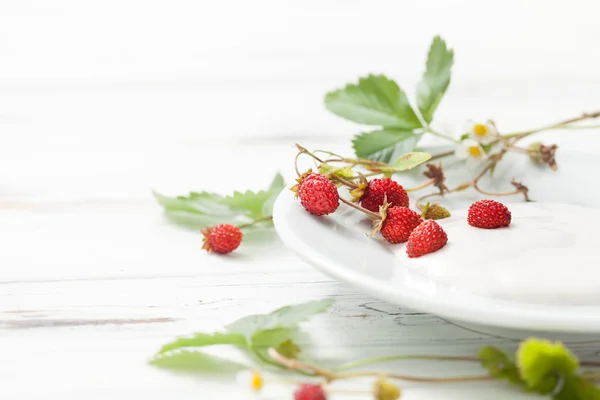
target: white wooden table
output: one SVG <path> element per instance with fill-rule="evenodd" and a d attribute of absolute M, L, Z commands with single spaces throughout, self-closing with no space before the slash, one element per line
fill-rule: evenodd
<path fill-rule="evenodd" d="M 284 248 L 275 235 L 261 243 L 248 241 L 231 257 L 211 256 L 200 250 L 200 234 L 169 224 L 149 194 L 152 188 L 172 194 L 198 189 L 227 193 L 234 189 L 264 188 L 278 168 L 290 181 L 294 142 L 349 152 L 349 138 L 359 128 L 328 115 L 321 107 L 322 93 L 368 71 L 384 71 L 402 79 L 410 91 L 419 75 L 427 43 L 436 31 L 447 35 L 457 49 L 456 79 L 438 114 L 456 131 L 467 117 L 494 117 L 505 129 L 533 127 L 597 107 L 599 60 L 590 52 L 571 51 L 575 42 L 579 49 L 591 48 L 600 31 L 591 12 L 568 14 L 544 2 L 507 2 L 503 8 L 476 7 L 480 2 L 465 2 L 452 20 L 445 2 L 409 6 L 386 1 L 387 12 L 352 1 L 340 9 L 335 1 L 309 2 L 298 8 L 266 1 L 258 11 L 238 1 L 239 13 L 228 14 L 229 4 L 216 6 L 217 19 L 229 16 L 241 31 L 233 34 L 198 2 L 183 2 L 170 10 L 151 2 L 115 2 L 98 9 L 81 9 L 65 0 L 63 6 L 0 4 L 0 137 L 0 397 L 10 399 L 165 399 L 242 398 L 244 390 L 227 380 L 173 375 L 147 365 L 147 361 L 165 341 L 197 331 L 213 331 L 244 315 L 265 312 L 283 305 L 330 297 L 337 300 L 333 311 L 307 324 L 315 339 L 311 352 L 332 363 L 395 353 L 475 354 L 481 346 L 491 344 L 513 349 L 515 342 L 462 329 L 435 316 L 395 307 L 354 291 L 313 270 Z M 404 399 L 485 399 L 526 398 L 501 384 L 404 385 Z M 474 374 L 477 366 L 406 363 L 391 366 L 425 374 Z M 548 135 L 564 148 L 600 147 L 600 139 L 578 132 L 566 136 Z M 395 24 L 394 13 L 426 15 L 433 26 Z M 596 360 L 600 344 L 574 344 L 579 356 Z M 475 36 L 456 27 L 470 21 L 483 29 Z M 573 21 L 572 29 L 556 32 L 554 20 Z M 369 39 L 353 28 L 359 24 L 373 33 Z"/>

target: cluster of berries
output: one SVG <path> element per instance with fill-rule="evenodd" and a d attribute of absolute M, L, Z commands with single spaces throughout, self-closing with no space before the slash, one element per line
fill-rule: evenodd
<path fill-rule="evenodd" d="M 359 198 L 355 199 L 362 206 L 357 208 L 361 209 L 374 219 L 377 226 L 375 230 L 380 232 L 384 239 L 391 243 L 407 243 L 406 250 L 408 256 L 412 258 L 434 252 L 445 246 L 448 240 L 447 234 L 435 220 L 450 216 L 449 212 L 444 208 L 438 205 L 426 205 L 421 208 L 421 215 L 409 208 L 409 198 L 407 193 L 401 185 L 387 177 L 383 179 L 373 179 L 366 184 Z M 301 176 L 298 180 L 298 185 L 293 189 L 299 198 L 302 205 L 311 214 L 319 216 L 330 214 L 336 211 L 340 202 L 340 198 L 337 187 L 334 182 L 325 175 L 309 172 Z M 471 204 L 468 215 L 468 223 L 474 227 L 491 229 L 508 226 L 511 220 L 510 211 L 502 204 L 492 200 L 484 200 Z"/>

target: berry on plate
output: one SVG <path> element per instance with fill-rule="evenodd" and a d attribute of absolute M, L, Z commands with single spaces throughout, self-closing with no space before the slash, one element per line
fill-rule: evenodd
<path fill-rule="evenodd" d="M 406 249 L 407 255 L 411 258 L 419 257 L 429 253 L 435 252 L 445 246 L 448 240 L 446 233 L 438 223 L 433 220 L 426 220 L 413 230 L 409 237 Z"/>
<path fill-rule="evenodd" d="M 402 186 L 395 181 L 389 178 L 379 179 L 377 178 L 370 181 L 364 191 L 364 193 L 361 198 L 361 206 L 366 209 L 373 212 L 379 212 L 379 207 L 383 205 L 384 201 L 384 198 L 387 198 L 387 202 L 393 206 L 408 207 L 409 203 L 408 195 Z"/>
<path fill-rule="evenodd" d="M 294 393 L 294 400 L 327 400 L 325 393 L 320 385 L 314 384 L 303 384 L 298 387 Z"/>
<path fill-rule="evenodd" d="M 414 211 L 406 207 L 393 206 L 386 210 L 381 225 L 381 234 L 388 242 L 393 244 L 406 242 L 408 239 L 412 231 L 422 222 L 422 218 Z"/>
<path fill-rule="evenodd" d="M 481 200 L 472 204 L 469 209 L 467 220 L 470 226 L 486 229 L 494 229 L 509 226 L 511 222 L 511 213 L 505 205 L 493 200 Z"/>
<path fill-rule="evenodd" d="M 222 254 L 230 253 L 238 247 L 242 241 L 243 235 L 240 229 L 236 226 L 228 224 L 221 224 L 214 227 L 210 227 L 202 230 L 204 244 L 202 248 L 209 252 L 213 251 Z"/>
<path fill-rule="evenodd" d="M 323 175 L 315 173 L 311 173 L 306 176 L 301 178 L 297 190 L 297 194 L 303 207 L 312 214 L 319 216 L 332 213 L 339 207 L 339 194 L 336 185 L 330 179 Z"/>

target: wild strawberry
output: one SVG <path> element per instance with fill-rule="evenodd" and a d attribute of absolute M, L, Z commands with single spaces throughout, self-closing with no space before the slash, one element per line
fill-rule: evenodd
<path fill-rule="evenodd" d="M 406 249 L 407 254 L 411 258 L 419 257 L 429 253 L 435 252 L 445 246 L 448 240 L 446 233 L 438 223 L 433 220 L 426 220 L 413 230 L 409 237 Z"/>
<path fill-rule="evenodd" d="M 467 222 L 468 220 L 469 225 L 480 228 L 488 229 L 492 229 L 509 226 L 511 222 L 511 213 L 505 205 L 493 200 L 481 200 L 472 204 L 469 208 Z"/>
<path fill-rule="evenodd" d="M 385 211 L 385 216 L 381 224 L 381 234 L 388 242 L 393 244 L 406 242 L 408 239 L 411 233 L 422 221 L 421 217 L 414 211 L 406 207 L 393 206 Z"/>
<path fill-rule="evenodd" d="M 332 181 L 323 175 L 315 173 L 311 173 L 303 178 L 299 184 L 298 189 L 298 194 L 303 207 L 312 214 L 320 216 L 332 213 L 339 207 L 339 194 L 335 185 Z"/>
<path fill-rule="evenodd" d="M 444 207 L 438 204 L 434 204 L 427 203 L 427 204 L 418 206 L 422 212 L 421 216 L 425 219 L 431 219 L 435 220 L 447 218 L 451 216 L 450 212 Z"/>
<path fill-rule="evenodd" d="M 236 226 L 228 224 L 221 224 L 214 227 L 207 228 L 202 231 L 204 238 L 203 237 L 204 244 L 202 248 L 209 252 L 213 251 L 222 254 L 230 253 L 238 247 L 242 241 L 243 235 L 240 229 Z"/>
<path fill-rule="evenodd" d="M 316 384 L 303 384 L 298 387 L 294 393 L 294 400 L 327 400 L 326 394 L 321 386 Z"/>
<path fill-rule="evenodd" d="M 379 212 L 379 207 L 383 205 L 385 196 L 387 198 L 387 202 L 393 206 L 408 207 L 409 203 L 409 199 L 407 193 L 402 186 L 395 181 L 389 178 L 382 179 L 372 179 L 368 184 L 361 198 L 361 206 L 373 212 Z"/>

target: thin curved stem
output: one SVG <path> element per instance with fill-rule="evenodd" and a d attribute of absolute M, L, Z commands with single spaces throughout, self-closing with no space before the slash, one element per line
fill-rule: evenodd
<path fill-rule="evenodd" d="M 428 160 L 430 161 L 442 158 L 453 155 L 456 152 L 453 150 L 451 151 L 449 151 L 435 155 L 434 155 Z"/>
<path fill-rule="evenodd" d="M 432 129 L 430 128 L 432 127 L 425 127 L 425 132 L 429 133 L 433 135 L 441 138 L 447 140 L 451 141 L 455 143 L 459 143 L 460 142 L 459 140 L 447 135 Z"/>
<path fill-rule="evenodd" d="M 421 184 L 414 187 L 408 188 L 404 188 L 406 192 L 411 192 L 420 190 L 427 187 L 431 185 L 435 182 L 435 179 L 431 179 Z"/>
<path fill-rule="evenodd" d="M 365 359 L 343 364 L 333 369 L 333 371 L 338 372 L 370 364 L 406 360 L 425 360 L 448 361 L 480 362 L 480 359 L 476 357 L 454 356 L 417 355 L 397 355 L 395 356 L 379 357 L 375 358 Z"/>
<path fill-rule="evenodd" d="M 349 206 L 355 209 L 364 213 L 373 219 L 381 219 L 380 215 L 371 211 L 361 207 L 341 197 L 340 196 L 339 200 Z"/>
<path fill-rule="evenodd" d="M 458 377 L 436 378 L 420 377 L 407 375 L 376 372 L 357 372 L 355 373 L 335 374 L 333 379 L 347 379 L 363 377 L 379 377 L 383 375 L 388 378 L 400 380 L 416 382 L 439 383 L 469 382 L 482 381 L 489 381 L 495 379 L 488 375 L 462 376 Z"/>

